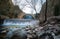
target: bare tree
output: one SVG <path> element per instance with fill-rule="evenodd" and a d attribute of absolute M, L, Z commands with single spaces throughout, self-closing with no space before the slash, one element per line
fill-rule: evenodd
<path fill-rule="evenodd" d="M 22 10 L 26 7 L 33 9 L 31 12 L 31 13 L 35 12 L 36 13 L 36 17 L 37 17 L 37 13 L 41 12 L 40 11 L 38 12 L 37 8 L 40 7 L 39 9 L 41 9 L 42 3 L 43 5 L 43 0 L 19 0 L 21 1 L 16 2 L 16 0 L 15 1 L 16 3 L 14 4 L 18 4 L 18 3 L 22 5 L 22 8 L 20 7 Z M 21 2 L 23 1 L 23 3 Z M 40 6 L 37 6 L 38 5 Z"/>
<path fill-rule="evenodd" d="M 24 0 L 29 4 L 27 5 L 30 5 L 29 9 L 30 7 L 35 11 L 36 15 L 36 19 L 37 17 L 37 12 L 38 14 L 36 6 L 38 2 L 38 1 L 42 4 L 41 5 L 43 4 L 43 0 L 31 0 L 30 3 L 28 0 Z"/>

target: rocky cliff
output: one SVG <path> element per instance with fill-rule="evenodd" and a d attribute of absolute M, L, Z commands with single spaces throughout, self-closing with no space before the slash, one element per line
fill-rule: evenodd
<path fill-rule="evenodd" d="M 46 17 L 48 18 L 54 16 L 59 16 L 60 14 L 60 4 L 59 6 L 60 0 L 47 0 L 47 10 Z M 42 6 L 42 7 L 39 17 L 41 22 L 43 22 L 45 20 L 45 16 L 46 6 L 46 1 Z"/>
<path fill-rule="evenodd" d="M 22 12 L 19 8 L 18 6 L 14 6 L 11 0 L 0 0 L 0 18 L 4 19 L 3 18 L 16 18 L 18 13 Z M 2 18 L 2 17 L 4 17 Z"/>

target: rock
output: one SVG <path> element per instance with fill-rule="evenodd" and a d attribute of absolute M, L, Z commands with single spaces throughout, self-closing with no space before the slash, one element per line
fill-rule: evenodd
<path fill-rule="evenodd" d="M 47 9 L 46 16 L 48 20 L 49 17 L 56 16 L 60 16 L 60 0 L 47 0 Z M 39 16 L 39 18 L 37 18 L 41 21 L 39 22 L 44 22 L 45 21 L 45 17 L 46 5 L 46 1 L 42 6 Z"/>

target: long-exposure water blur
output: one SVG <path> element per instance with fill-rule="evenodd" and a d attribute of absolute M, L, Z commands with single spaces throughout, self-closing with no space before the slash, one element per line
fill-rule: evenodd
<path fill-rule="evenodd" d="M 60 0 L 0 0 L 0 39 L 60 39 Z"/>

